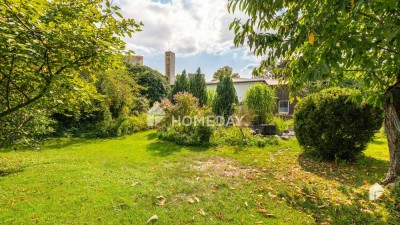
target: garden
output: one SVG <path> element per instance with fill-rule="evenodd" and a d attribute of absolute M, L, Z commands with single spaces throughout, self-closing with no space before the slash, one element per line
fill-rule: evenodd
<path fill-rule="evenodd" d="M 157 70 L 130 60 L 134 53 L 127 50 L 126 40 L 146 28 L 142 22 L 123 16 L 121 8 L 108 0 L 53 1 L 33 0 L 4 0 L 0 6 L 0 224 L 397 224 L 400 219 L 400 120 L 399 31 L 398 20 L 400 5 L 394 1 L 381 2 L 357 1 L 330 3 L 323 1 L 286 2 L 274 1 L 267 5 L 262 1 L 228 0 L 229 13 L 239 9 L 250 18 L 246 22 L 235 18 L 230 27 L 235 35 L 233 42 L 238 47 L 249 47 L 254 56 L 264 57 L 259 66 L 253 70 L 253 79 L 279 80 L 277 87 L 259 83 L 248 87 L 240 103 L 233 79 L 240 77 L 228 65 L 214 72 L 213 80 L 218 82 L 215 90 L 207 89 L 206 78 L 200 67 L 194 75 L 182 70 L 173 83 Z M 293 115 L 280 114 L 277 108 L 277 91 L 283 87 L 290 91 L 290 101 L 297 103 Z"/>

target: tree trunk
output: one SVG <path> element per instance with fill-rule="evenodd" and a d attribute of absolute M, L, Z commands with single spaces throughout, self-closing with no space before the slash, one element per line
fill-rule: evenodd
<path fill-rule="evenodd" d="M 388 141 L 390 157 L 390 165 L 388 173 L 386 179 L 381 184 L 386 185 L 394 182 L 396 178 L 400 176 L 400 134 L 399 127 L 396 128 L 396 119 L 398 123 L 398 121 L 400 114 L 400 76 L 398 76 L 396 85 L 389 88 L 386 94 L 385 98 L 385 129 Z"/>

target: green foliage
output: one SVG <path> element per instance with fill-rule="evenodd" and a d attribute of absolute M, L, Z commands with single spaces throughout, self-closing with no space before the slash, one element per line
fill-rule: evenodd
<path fill-rule="evenodd" d="M 158 132 L 159 139 L 173 142 L 179 145 L 188 146 L 199 146 L 208 144 L 213 131 L 213 127 L 209 127 L 201 125 L 185 126 L 181 124 L 175 124 L 163 130 Z"/>
<path fill-rule="evenodd" d="M 121 115 L 116 119 L 112 119 L 110 112 L 104 109 L 103 120 L 97 123 L 96 135 L 100 137 L 118 137 L 127 135 L 142 131 L 148 130 L 147 121 L 147 115 L 143 114 L 136 116 L 134 115 L 125 117 Z"/>
<path fill-rule="evenodd" d="M 233 82 L 231 77 L 222 77 L 220 81 L 217 86 L 216 92 L 214 97 L 213 106 L 212 108 L 214 113 L 219 116 L 224 116 L 222 117 L 227 118 L 233 114 L 235 110 L 235 106 L 238 104 L 238 100 L 235 88 L 234 87 Z"/>
<path fill-rule="evenodd" d="M 381 110 L 368 104 L 359 104 L 351 100 L 349 97 L 359 95 L 360 93 L 351 89 L 332 88 L 309 96 L 301 100 L 296 107 L 294 118 L 294 127 L 299 143 L 307 154 L 311 154 L 327 160 L 334 160 L 338 159 L 353 160 L 365 149 L 368 143 L 382 125 L 383 119 L 383 114 Z"/>
<path fill-rule="evenodd" d="M 141 91 L 141 95 L 145 97 L 149 100 L 152 106 L 156 101 L 161 101 L 163 98 L 168 97 L 171 91 L 171 88 L 167 80 L 167 78 L 157 71 L 150 68 L 150 67 L 139 65 L 128 65 L 129 70 L 132 74 L 138 84 L 144 87 Z"/>
<path fill-rule="evenodd" d="M 276 95 L 274 90 L 267 85 L 263 84 L 257 84 L 248 89 L 245 95 L 245 103 L 248 108 L 257 116 L 253 122 L 258 125 L 268 123 L 270 122 L 275 112 L 276 108 Z"/>
<path fill-rule="evenodd" d="M 199 100 L 190 93 L 185 92 L 179 93 L 174 96 L 174 100 L 175 104 L 171 105 L 169 101 L 163 101 L 162 106 L 167 113 L 163 121 L 164 127 L 159 130 L 158 134 L 159 138 L 165 140 L 172 141 L 180 145 L 193 146 L 197 145 L 201 145 L 209 143 L 211 135 L 213 131 L 213 126 L 207 126 L 207 122 L 194 122 L 190 124 L 184 125 L 184 117 L 196 118 L 202 118 L 211 115 L 211 112 L 207 109 L 201 109 L 199 106 Z"/>
<path fill-rule="evenodd" d="M 121 17 L 117 6 L 112 6 L 109 1 L 93 1 L 89 0 L 75 1 L 70 0 L 62 1 L 24 0 L 5 0 L 0 2 L 0 99 L 0 130 L 1 138 L 16 141 L 51 131 L 51 129 L 42 129 L 51 123 L 50 114 L 74 111 L 83 106 L 89 108 L 96 91 L 94 86 L 93 71 L 102 69 L 112 64 L 112 58 L 116 57 L 125 48 L 125 43 L 120 37 L 126 35 L 130 36 L 142 26 L 131 19 L 125 19 Z M 8 134 L 17 134 L 10 138 Z"/>
<path fill-rule="evenodd" d="M 276 126 L 276 127 L 277 132 L 280 136 L 284 131 L 289 129 L 290 124 L 286 122 L 283 118 L 279 117 L 274 117 L 272 121 L 272 124 Z"/>
<path fill-rule="evenodd" d="M 213 80 L 219 80 L 224 76 L 228 76 L 232 78 L 239 78 L 239 74 L 238 73 L 234 73 L 232 68 L 228 66 L 224 66 L 226 67 L 223 67 L 219 69 L 215 72 L 213 76 Z"/>
<path fill-rule="evenodd" d="M 117 117 L 124 108 L 124 107 L 128 107 L 129 113 L 134 113 L 136 110 L 136 114 L 146 112 L 148 109 L 148 102 L 144 99 L 140 97 L 140 92 L 142 89 L 130 75 L 124 66 L 120 69 L 110 69 L 104 72 L 100 72 L 98 76 L 97 87 L 98 93 L 102 95 L 101 102 L 108 104 L 112 113 L 114 117 Z"/>
<path fill-rule="evenodd" d="M 126 68 L 122 67 L 122 69 L 116 70 L 108 70 L 104 73 L 100 73 L 98 82 L 97 83 L 98 92 L 103 95 L 100 103 L 101 107 L 100 116 L 101 120 L 97 123 L 98 135 L 103 137 L 116 136 L 121 136 L 144 130 L 147 128 L 147 121 L 144 113 L 147 112 L 149 106 L 147 100 L 140 97 L 140 92 L 142 87 L 137 84 L 135 80 L 131 77 Z"/>
<path fill-rule="evenodd" d="M 278 140 L 274 137 L 266 137 L 266 138 L 259 136 L 254 136 L 252 129 L 234 126 L 231 127 L 223 127 L 216 129 L 214 133 L 211 138 L 211 144 L 219 146 L 247 146 L 264 147 L 268 145 L 278 145 Z"/>
<path fill-rule="evenodd" d="M 176 95 L 177 93 L 184 92 L 188 92 L 190 90 L 189 87 L 189 81 L 185 70 L 184 70 L 181 75 L 177 75 L 176 78 L 175 84 L 172 90 L 172 96 Z"/>
<path fill-rule="evenodd" d="M 92 105 L 96 106 L 94 110 L 88 112 L 86 107 L 80 107 L 77 111 L 69 112 L 62 114 L 56 114 L 52 116 L 58 121 L 56 135 L 63 136 L 99 136 L 103 137 L 116 136 L 120 136 L 134 132 L 136 130 L 142 130 L 144 129 L 141 123 L 136 123 L 138 125 L 137 129 L 132 127 L 135 123 L 127 121 L 133 121 L 137 117 L 143 119 L 142 114 L 146 113 L 149 107 L 148 100 L 140 96 L 140 92 L 142 87 L 137 84 L 124 65 L 120 65 L 118 69 L 110 69 L 98 73 L 97 76 L 96 86 L 99 97 L 92 101 Z"/>
<path fill-rule="evenodd" d="M 243 45 L 245 41 L 256 56 L 266 57 L 258 70 L 262 74 L 270 65 L 283 60 L 285 65 L 281 69 L 281 73 L 291 86 L 298 89 L 309 81 L 320 80 L 327 80 L 337 83 L 348 78 L 356 79 L 363 84 L 361 87 L 364 93 L 368 94 L 368 103 L 382 103 L 386 89 L 395 83 L 400 71 L 398 66 L 400 62 L 400 36 L 398 18 L 400 14 L 400 1 L 394 1 L 346 0 L 334 1 L 316 0 L 294 1 L 270 1 L 266 5 L 264 0 L 230 0 L 228 6 L 231 12 L 240 10 L 249 16 L 248 20 L 235 19 L 231 26 L 235 33 L 235 45 Z"/>
<path fill-rule="evenodd" d="M 210 108 L 212 108 L 213 103 L 215 95 L 215 91 L 211 89 L 209 90 L 207 90 L 207 99 L 206 106 Z"/>
<path fill-rule="evenodd" d="M 193 95 L 194 96 L 199 99 L 199 102 L 200 106 L 204 106 L 207 102 L 207 89 L 204 75 L 202 73 L 201 75 L 201 70 L 199 67 L 195 75 L 191 77 L 190 81 L 190 91 Z"/>
<path fill-rule="evenodd" d="M 54 132 L 53 126 L 57 122 L 50 118 L 48 114 L 45 110 L 39 111 L 29 112 L 24 109 L 14 113 L 12 117 L 6 117 L 0 120 L 0 148 L 5 147 L 12 145 L 25 146 L 34 145 L 48 134 Z"/>

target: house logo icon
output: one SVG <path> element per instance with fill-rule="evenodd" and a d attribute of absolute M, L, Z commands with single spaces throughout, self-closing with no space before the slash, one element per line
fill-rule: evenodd
<path fill-rule="evenodd" d="M 148 110 L 147 115 L 147 125 L 152 128 L 156 127 L 157 125 L 161 123 L 166 114 L 164 110 L 161 107 L 159 102 L 156 102 L 151 109 Z"/>

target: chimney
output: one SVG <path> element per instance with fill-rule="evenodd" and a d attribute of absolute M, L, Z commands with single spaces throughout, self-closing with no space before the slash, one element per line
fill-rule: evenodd
<path fill-rule="evenodd" d="M 167 51 L 165 54 L 165 76 L 167 76 L 169 80 L 170 85 L 174 85 L 175 83 L 175 53 L 171 52 L 172 51 Z"/>

